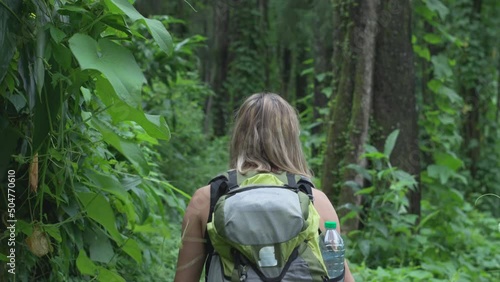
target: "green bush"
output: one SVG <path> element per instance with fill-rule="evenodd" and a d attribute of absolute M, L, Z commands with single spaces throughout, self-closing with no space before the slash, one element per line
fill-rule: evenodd
<path fill-rule="evenodd" d="M 421 218 L 418 223 L 415 215 L 407 213 L 408 201 L 405 194 L 417 184 L 412 176 L 390 165 L 389 160 L 390 150 L 383 153 L 368 145 L 366 156 L 375 168 L 366 170 L 358 166 L 348 166 L 365 176 L 372 186 L 362 189 L 354 183 L 346 183 L 358 189 L 357 194 L 364 196 L 365 208 L 361 210 L 362 229 L 350 232 L 346 238 L 348 249 L 347 256 L 349 260 L 358 263 L 353 265 L 355 276 L 362 281 L 493 281 L 500 277 L 500 233 L 498 229 L 498 221 L 489 213 L 479 211 L 464 199 L 463 193 L 445 184 L 460 183 L 464 180 L 457 176 L 456 181 L 447 178 L 445 182 L 439 173 L 433 174 L 423 173 L 422 182 L 429 187 L 428 191 L 424 190 L 424 198 L 421 203 Z M 386 147 L 396 140 L 393 132 L 386 142 Z M 352 211 L 348 216 L 356 216 L 359 212 Z"/>

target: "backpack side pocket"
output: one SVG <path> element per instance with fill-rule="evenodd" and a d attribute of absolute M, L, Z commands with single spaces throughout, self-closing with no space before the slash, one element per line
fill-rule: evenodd
<path fill-rule="evenodd" d="M 230 280 L 227 280 L 224 276 L 222 264 L 220 256 L 216 253 L 214 254 L 213 254 L 209 270 L 208 268 L 207 282 L 230 282 Z"/>

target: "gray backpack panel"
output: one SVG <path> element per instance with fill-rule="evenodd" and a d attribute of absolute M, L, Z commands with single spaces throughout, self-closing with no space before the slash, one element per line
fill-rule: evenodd
<path fill-rule="evenodd" d="M 219 202 L 216 208 L 216 214 L 218 209 L 223 208 L 224 212 L 218 214 L 223 216 L 216 217 L 215 222 L 215 226 L 221 233 L 225 237 L 238 244 L 253 245 L 271 245 L 285 242 L 295 237 L 304 227 L 304 221 L 298 194 L 288 189 L 269 189 L 265 187 L 245 191 L 229 196 L 224 200 Z M 245 206 L 240 204 L 245 202 Z M 240 231 L 245 229 L 245 233 Z"/>

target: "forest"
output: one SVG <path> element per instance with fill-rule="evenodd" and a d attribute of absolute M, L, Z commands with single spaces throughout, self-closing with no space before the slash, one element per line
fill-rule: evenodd
<path fill-rule="evenodd" d="M 228 143 L 235 111 L 244 99 L 253 93 L 266 92 L 278 93 L 297 109 L 301 124 L 301 141 L 316 184 L 328 197 L 339 214 L 349 267 L 357 281 L 500 281 L 500 0 L 209 0 L 0 0 L 0 262 L 0 281 L 173 281 L 181 239 L 181 222 L 187 205 L 195 190 L 228 169 Z"/>

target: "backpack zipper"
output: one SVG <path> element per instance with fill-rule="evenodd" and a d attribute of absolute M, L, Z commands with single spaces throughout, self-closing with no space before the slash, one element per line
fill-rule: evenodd
<path fill-rule="evenodd" d="M 240 277 L 239 281 L 240 279 L 240 282 L 246 281 L 247 277 L 247 269 L 246 265 L 242 265 L 241 273 Z"/>

